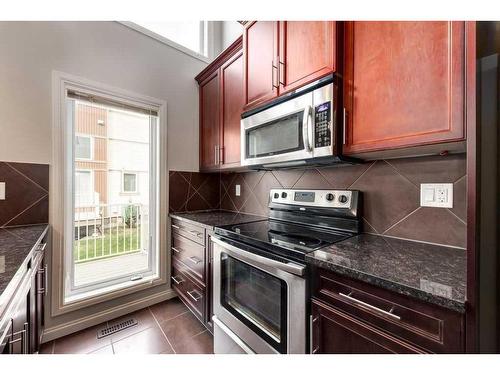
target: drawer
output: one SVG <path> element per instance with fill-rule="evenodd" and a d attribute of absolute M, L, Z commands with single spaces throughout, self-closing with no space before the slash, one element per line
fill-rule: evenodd
<path fill-rule="evenodd" d="M 172 230 L 172 234 L 177 234 L 196 242 L 203 246 L 205 245 L 205 229 L 199 226 L 193 224 L 178 220 L 172 218 L 172 222 L 171 226 Z"/>
<path fill-rule="evenodd" d="M 201 283 L 205 284 L 205 248 L 199 244 L 194 242 L 179 235 L 175 234 L 172 237 L 172 259 L 176 261 L 180 261 L 194 277 L 198 278 Z"/>
<path fill-rule="evenodd" d="M 423 302 L 379 288 L 363 282 L 344 277 L 322 269 L 317 269 L 313 277 L 313 295 L 320 300 L 376 328 L 434 353 L 463 353 L 465 349 L 464 326 L 464 318 L 462 314 L 431 304 Z"/>
<path fill-rule="evenodd" d="M 172 281 L 171 285 L 178 294 L 181 299 L 203 323 L 204 318 L 205 296 L 205 288 L 198 285 L 191 278 L 186 271 L 185 267 L 177 262 L 174 261 L 171 279 Z"/>

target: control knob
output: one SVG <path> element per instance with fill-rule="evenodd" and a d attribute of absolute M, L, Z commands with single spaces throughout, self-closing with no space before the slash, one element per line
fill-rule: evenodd
<path fill-rule="evenodd" d="M 334 194 L 330 193 L 327 193 L 326 196 L 326 200 L 329 201 L 333 201 L 335 197 Z"/>
<path fill-rule="evenodd" d="M 281 196 L 282 198 L 286 198 L 287 197 L 287 193 L 286 192 L 282 192 Z"/>
<path fill-rule="evenodd" d="M 340 203 L 346 203 L 348 201 L 348 197 L 345 195 L 340 195 L 338 199 Z"/>
<path fill-rule="evenodd" d="M 279 198 L 279 193 L 274 193 L 274 198 L 277 199 Z"/>

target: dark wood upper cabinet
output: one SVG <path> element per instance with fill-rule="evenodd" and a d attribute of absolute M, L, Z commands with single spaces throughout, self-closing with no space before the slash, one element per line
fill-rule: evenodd
<path fill-rule="evenodd" d="M 332 73 L 336 70 L 336 21 L 280 21 L 280 29 L 279 70 L 280 95 Z"/>
<path fill-rule="evenodd" d="M 219 140 L 220 136 L 219 131 L 219 77 L 218 70 L 201 82 L 199 87 L 200 93 L 200 169 L 213 169 L 218 167 Z"/>
<path fill-rule="evenodd" d="M 466 74 L 465 55 L 465 22 L 346 22 L 344 32 L 344 103 L 347 129 L 344 154 L 357 155 L 377 151 L 424 146 L 432 153 L 446 150 L 465 151 L 465 78 Z M 435 148 L 428 147 L 436 144 Z"/>
<path fill-rule="evenodd" d="M 242 36 L 224 51 L 195 78 L 199 84 L 200 106 L 200 170 L 208 172 L 240 168 L 240 127 L 241 115 L 244 104 Z"/>
<path fill-rule="evenodd" d="M 274 98 L 278 95 L 279 81 L 278 76 L 279 70 L 278 49 L 279 21 L 254 21 L 246 24 L 244 29 L 243 38 L 244 62 L 244 80 L 245 108 L 250 108 Z"/>
<path fill-rule="evenodd" d="M 220 75 L 221 83 L 221 93 L 220 97 L 221 101 L 221 137 L 222 150 L 221 155 L 221 164 L 223 168 L 235 166 L 239 166 L 241 157 L 240 154 L 241 147 L 240 142 L 240 131 L 241 114 L 244 106 L 243 85 L 243 61 L 242 50 L 222 66 Z"/>

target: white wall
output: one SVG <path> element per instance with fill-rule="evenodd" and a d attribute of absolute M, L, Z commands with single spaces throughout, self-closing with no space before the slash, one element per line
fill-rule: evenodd
<path fill-rule="evenodd" d="M 168 101 L 168 153 L 169 169 L 198 171 L 198 92 L 194 78 L 207 64 L 201 61 L 115 22 L 0 22 L 0 160 L 9 161 L 41 163 L 51 163 L 51 70 L 57 70 Z"/>
<path fill-rule="evenodd" d="M 235 41 L 238 37 L 242 35 L 243 30 L 243 26 L 239 23 L 235 21 L 222 21 L 221 30 L 221 41 L 222 49 L 226 48 Z"/>

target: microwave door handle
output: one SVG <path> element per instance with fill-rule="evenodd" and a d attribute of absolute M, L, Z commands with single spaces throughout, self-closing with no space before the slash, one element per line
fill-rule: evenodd
<path fill-rule="evenodd" d="M 303 118 L 303 138 L 305 150 L 308 152 L 312 152 L 311 139 L 311 120 L 310 122 L 311 116 L 311 112 L 312 108 L 311 105 L 307 105 L 304 111 Z"/>

